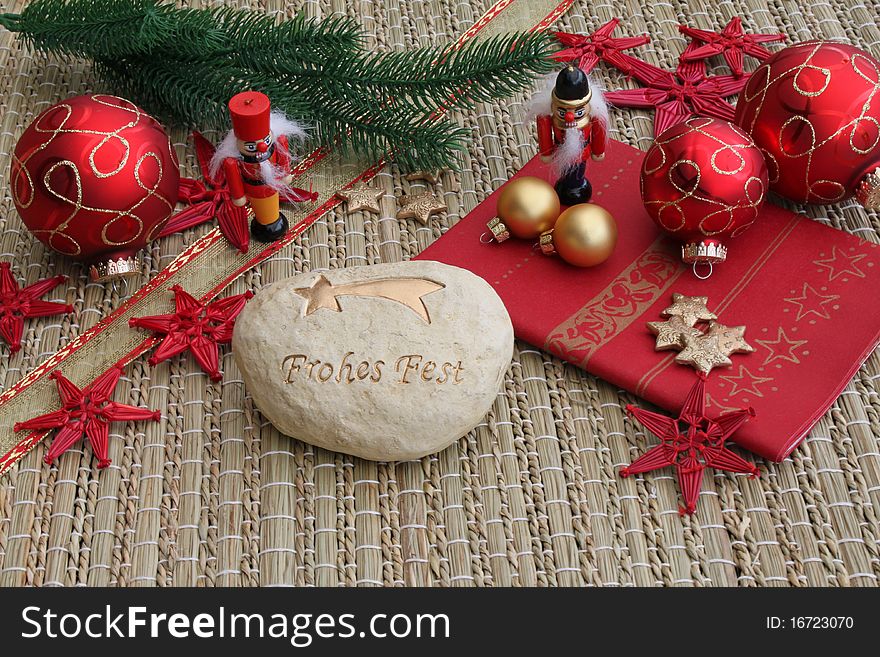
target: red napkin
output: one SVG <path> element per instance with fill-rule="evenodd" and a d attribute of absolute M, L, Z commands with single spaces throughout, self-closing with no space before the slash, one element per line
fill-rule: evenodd
<path fill-rule="evenodd" d="M 676 352 L 657 352 L 647 322 L 661 319 L 661 311 L 672 303 L 672 292 L 709 297 L 709 307 L 726 326 L 746 325 L 745 339 L 757 350 L 751 354 L 732 354 L 733 367 L 713 369 L 706 387 L 709 411 L 716 414 L 752 405 L 758 416 L 739 430 L 733 439 L 743 447 L 769 459 L 780 460 L 787 456 L 824 414 L 880 340 L 880 250 L 873 244 L 768 203 L 751 229 L 728 244 L 729 256 L 707 281 L 698 280 L 680 260 L 680 246 L 662 235 L 644 211 L 639 195 L 639 170 L 644 153 L 627 145 L 611 141 L 604 161 L 587 165 L 594 190 L 593 201 L 610 210 L 619 225 L 619 241 L 612 258 L 595 268 L 580 269 L 534 251 L 530 242 L 513 238 L 501 244 L 482 244 L 480 238 L 495 211 L 497 191 L 417 257 L 457 265 L 478 274 L 494 287 L 509 311 L 518 338 L 542 348 L 669 411 L 677 411 L 694 383 L 695 370 L 672 362 Z M 550 169 L 536 157 L 517 174 L 553 179 Z"/>

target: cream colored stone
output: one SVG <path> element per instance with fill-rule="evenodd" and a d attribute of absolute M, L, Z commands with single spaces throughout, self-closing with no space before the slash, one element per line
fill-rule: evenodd
<path fill-rule="evenodd" d="M 500 298 L 483 279 L 465 270 L 430 261 L 413 261 L 308 273 L 275 283 L 261 290 L 236 320 L 232 349 L 248 389 L 264 416 L 283 433 L 327 449 L 380 461 L 414 459 L 441 450 L 472 429 L 484 417 L 496 397 L 513 353 L 513 328 Z"/>

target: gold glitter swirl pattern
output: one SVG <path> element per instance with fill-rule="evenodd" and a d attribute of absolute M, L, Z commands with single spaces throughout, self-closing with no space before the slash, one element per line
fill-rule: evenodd
<path fill-rule="evenodd" d="M 68 158 L 55 162 L 45 170 L 41 181 L 47 193 L 70 207 L 70 213 L 52 228 L 30 228 L 32 233 L 52 248 L 66 255 L 77 256 L 84 254 L 82 246 L 69 229 L 81 211 L 110 216 L 109 220 L 100 224 L 100 241 L 108 247 L 124 247 L 143 240 L 151 241 L 165 222 L 156 222 L 144 236 L 144 219 L 135 212 L 151 199 L 155 199 L 171 213 L 176 201 L 161 192 L 166 172 L 163 163 L 167 159 L 177 170 L 178 160 L 169 139 L 165 139 L 167 154 L 150 150 L 140 156 L 131 171 L 135 185 L 145 193 L 128 206 L 120 209 L 91 206 L 84 202 L 83 178 L 78 165 Z M 30 209 L 37 195 L 29 164 L 36 156 L 67 135 L 91 135 L 103 137 L 88 153 L 87 160 L 91 175 L 99 181 L 124 175 L 132 153 L 132 145 L 124 133 L 144 123 L 155 122 L 152 118 L 128 100 L 114 96 L 96 94 L 88 97 L 91 102 L 129 114 L 128 120 L 109 130 L 70 127 L 74 113 L 73 99 L 55 105 L 38 116 L 28 130 L 46 137 L 20 158 L 18 152 L 13 154 L 13 168 L 12 185 L 13 199 L 20 212 Z M 121 147 L 121 154 L 116 165 L 111 170 L 102 170 L 98 164 L 102 150 L 114 143 Z M 110 235 L 119 221 L 134 221 L 135 231 L 129 231 L 130 236 L 123 240 L 111 239 Z M 69 173 L 72 189 L 54 187 L 52 181 L 53 174 L 64 170 Z M 149 185 L 144 179 L 145 163 L 150 161 L 156 163 L 155 182 Z"/>
<path fill-rule="evenodd" d="M 737 110 L 737 120 L 755 139 L 768 164 L 770 185 L 774 186 L 781 182 L 786 184 L 777 191 L 798 201 L 829 203 L 839 202 L 849 195 L 851 185 L 823 177 L 815 170 L 828 166 L 819 153 L 826 145 L 837 144 L 843 134 L 853 155 L 868 156 L 880 148 L 880 111 L 872 107 L 880 98 L 880 68 L 877 61 L 850 46 L 819 41 L 809 41 L 786 48 L 762 64 L 752 75 L 742 94 Z M 786 105 L 775 96 L 786 91 L 782 86 L 789 78 L 791 91 L 806 98 L 818 100 L 829 93 L 831 102 L 843 112 L 848 101 L 841 97 L 841 85 L 832 86 L 834 71 L 827 65 L 823 66 L 814 61 L 821 52 L 829 47 L 841 50 L 847 67 L 857 76 L 868 83 L 867 94 L 857 113 L 848 120 L 842 120 L 835 130 L 820 130 L 814 121 L 823 120 L 823 127 L 828 126 L 828 116 L 811 110 L 812 104 L 805 104 L 803 110 L 792 109 L 792 114 L 771 133 L 757 129 L 780 111 L 779 105 Z M 797 168 L 779 161 L 779 155 L 791 161 L 802 160 Z M 787 57 L 793 57 L 795 61 L 791 66 L 775 66 L 779 62 L 785 62 Z M 805 58 L 798 55 L 804 49 L 809 51 Z M 773 141 L 766 141 L 769 133 Z"/>
<path fill-rule="evenodd" d="M 703 117 L 693 117 L 660 135 L 645 160 L 641 182 L 642 194 L 646 207 L 664 229 L 673 233 L 689 228 L 688 204 L 694 201 L 704 204 L 706 208 L 717 208 L 712 211 L 706 211 L 698 226 L 701 233 L 707 237 L 722 234 L 733 229 L 732 238 L 752 225 L 765 198 L 766 188 L 764 180 L 758 175 L 749 176 L 742 184 L 741 194 L 728 194 L 727 198 L 719 199 L 703 189 L 704 177 L 701 163 L 687 157 L 681 157 L 670 164 L 670 154 L 679 150 L 677 141 L 690 139 L 689 135 L 700 134 L 702 143 L 713 143 L 718 147 L 705 159 L 716 175 L 738 177 L 755 158 L 748 158 L 746 154 L 756 148 L 751 138 L 735 125 L 715 119 Z M 677 193 L 674 199 L 655 199 L 646 197 L 645 178 L 664 171 L 666 181 Z M 711 131 L 711 127 L 724 122 L 727 134 L 735 134 L 740 140 L 732 144 Z M 724 167 L 720 162 L 733 159 Z M 725 219 L 719 228 L 719 218 Z"/>

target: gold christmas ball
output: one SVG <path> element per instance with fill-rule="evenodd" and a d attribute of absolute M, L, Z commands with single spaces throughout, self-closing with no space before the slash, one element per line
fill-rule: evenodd
<path fill-rule="evenodd" d="M 523 176 L 510 181 L 503 186 L 497 202 L 497 214 L 514 236 L 524 239 L 535 239 L 543 232 L 552 228 L 560 212 L 560 201 L 553 186 L 544 180 L 535 177 Z"/>
<path fill-rule="evenodd" d="M 552 234 L 555 250 L 561 258 L 570 264 L 582 267 L 590 267 L 600 264 L 610 257 L 616 245 L 618 232 L 616 223 L 613 217 L 607 210 L 596 204 L 585 203 L 572 206 L 562 213 L 557 220 Z"/>

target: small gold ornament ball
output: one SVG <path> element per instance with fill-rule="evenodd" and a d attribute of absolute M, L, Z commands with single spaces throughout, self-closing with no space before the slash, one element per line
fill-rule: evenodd
<path fill-rule="evenodd" d="M 618 233 L 616 223 L 613 217 L 607 210 L 596 204 L 585 203 L 572 206 L 562 213 L 557 220 L 552 234 L 554 246 L 559 256 L 569 264 L 582 267 L 591 267 L 604 262 L 613 252 L 616 245 Z"/>
<path fill-rule="evenodd" d="M 510 181 L 503 186 L 497 202 L 497 215 L 505 223 L 512 234 L 521 239 L 535 239 L 543 232 L 552 228 L 560 212 L 560 202 L 553 186 L 544 180 L 529 176 L 523 176 Z"/>

